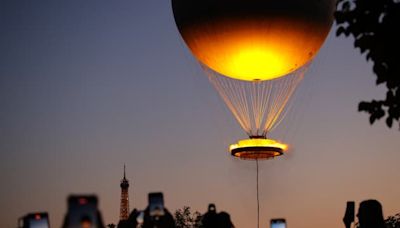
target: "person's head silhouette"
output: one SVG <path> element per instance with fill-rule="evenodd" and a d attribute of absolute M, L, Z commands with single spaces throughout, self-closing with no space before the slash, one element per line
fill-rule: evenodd
<path fill-rule="evenodd" d="M 215 213 L 216 212 L 216 208 L 215 204 L 211 203 L 210 203 L 208 207 L 208 212 L 214 212 Z"/>
<path fill-rule="evenodd" d="M 203 215 L 202 220 L 202 224 L 204 228 L 218 228 L 217 221 L 218 223 L 217 216 L 216 208 L 215 204 L 211 203 L 208 206 L 208 211 Z"/>
<path fill-rule="evenodd" d="M 359 224 L 359 228 L 385 228 L 385 226 L 382 208 L 381 204 L 376 200 L 368 200 L 361 202 L 359 208 L 357 216 L 358 218 Z"/>

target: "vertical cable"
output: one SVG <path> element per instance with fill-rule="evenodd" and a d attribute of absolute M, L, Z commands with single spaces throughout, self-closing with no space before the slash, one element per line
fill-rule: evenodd
<path fill-rule="evenodd" d="M 259 170 L 258 159 L 256 159 L 256 182 L 257 198 L 257 228 L 259 228 L 259 222 L 260 218 L 259 215 L 260 208 L 259 201 Z"/>

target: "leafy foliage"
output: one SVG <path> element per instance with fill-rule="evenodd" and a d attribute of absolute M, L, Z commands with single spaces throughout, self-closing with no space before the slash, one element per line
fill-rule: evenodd
<path fill-rule="evenodd" d="M 184 206 L 183 209 L 179 209 L 175 211 L 174 215 L 176 223 L 176 227 L 179 228 L 199 228 L 201 224 L 201 214 L 198 212 L 197 211 L 192 213 L 190 207 L 186 206 Z"/>
<path fill-rule="evenodd" d="M 385 116 L 386 118 L 386 123 L 389 128 L 393 127 L 393 123 L 397 121 L 400 128 L 400 64 L 399 60 L 400 48 L 400 34 L 398 30 L 400 27 L 400 0 L 338 0 L 337 10 L 335 13 L 335 18 L 338 25 L 336 36 L 344 35 L 347 37 L 351 35 L 355 40 L 354 43 L 355 48 L 359 48 L 362 54 L 366 54 L 366 59 L 373 62 L 373 72 L 377 75 L 376 85 L 384 84 L 387 89 L 386 98 L 383 100 L 373 100 L 368 102 L 364 101 L 360 102 L 358 109 L 360 111 L 369 113 L 369 120 L 371 124 Z"/>
<path fill-rule="evenodd" d="M 400 213 L 397 214 L 393 216 L 389 216 L 385 221 L 387 228 L 400 228 Z"/>

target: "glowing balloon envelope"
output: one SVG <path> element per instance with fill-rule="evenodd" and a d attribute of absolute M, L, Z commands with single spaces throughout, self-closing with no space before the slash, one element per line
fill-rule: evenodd
<path fill-rule="evenodd" d="M 328 0 L 197 0 L 172 0 L 172 5 L 177 26 L 184 40 L 194 55 L 199 61 L 213 70 L 223 75 L 242 80 L 266 80 L 276 78 L 291 73 L 311 60 L 316 54 L 326 37 L 333 21 L 333 11 L 336 1 Z"/>
<path fill-rule="evenodd" d="M 247 141 L 240 141 L 231 148 L 232 155 L 237 156 L 241 154 L 251 159 L 245 148 L 257 148 L 261 150 L 250 152 L 268 158 L 278 156 L 284 152 L 285 146 L 276 147 L 276 141 L 266 139 L 266 134 L 280 122 L 286 105 L 303 77 L 308 64 L 317 53 L 326 38 L 332 24 L 335 5 L 335 0 L 184 0 L 172 0 L 172 6 L 177 27 L 187 45 L 193 54 L 202 65 L 212 83 L 219 93 L 242 127 L 253 140 Z M 269 145 L 274 145 L 271 151 Z"/>

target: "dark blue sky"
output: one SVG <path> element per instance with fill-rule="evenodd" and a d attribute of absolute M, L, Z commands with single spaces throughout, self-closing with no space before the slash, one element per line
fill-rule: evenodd
<path fill-rule="evenodd" d="M 58 228 L 66 211 L 66 198 L 69 193 L 96 193 L 100 198 L 100 206 L 106 223 L 117 222 L 119 210 L 119 181 L 122 177 L 123 163 L 127 164 L 127 175 L 131 182 L 131 208 L 144 208 L 149 191 L 164 191 L 167 207 L 172 210 L 188 205 L 204 213 L 209 202 L 216 203 L 217 209 L 229 211 L 237 227 L 254 227 L 256 223 L 255 168 L 253 163 L 234 160 L 227 154 L 227 146 L 245 135 L 226 108 L 183 43 L 175 26 L 169 1 L 153 0 L 139 1 L 79 0 L 61 1 L 47 0 L 33 1 L 23 0 L 19 1 L 3 0 L 0 4 L 0 147 L 0 227 L 14 227 L 19 216 L 31 211 L 48 211 L 53 226 Z M 286 217 L 291 227 L 340 227 L 346 201 L 376 198 L 383 203 L 386 216 L 400 211 L 398 193 L 400 189 L 398 167 L 400 143 L 397 130 L 388 130 L 382 122 L 369 127 L 367 115 L 356 112 L 359 100 L 385 96 L 381 90 L 375 87 L 371 67 L 352 46 L 352 40 L 337 39 L 332 32 L 321 50 L 299 90 L 290 114 L 276 134 L 294 147 L 288 156 L 261 163 L 261 224 L 265 227 L 271 217 Z"/>

